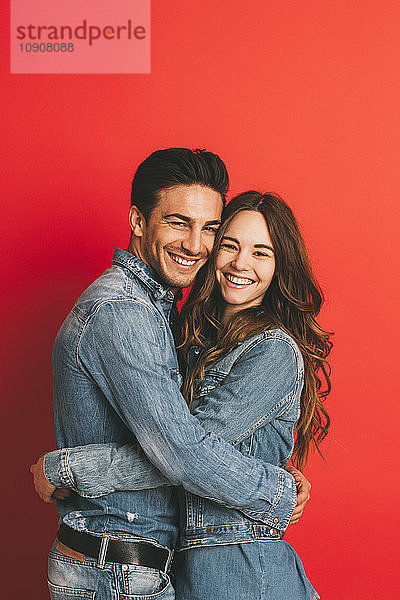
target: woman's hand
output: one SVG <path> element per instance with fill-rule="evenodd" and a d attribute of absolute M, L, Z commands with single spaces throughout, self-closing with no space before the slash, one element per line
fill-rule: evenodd
<path fill-rule="evenodd" d="M 289 524 L 296 524 L 300 519 L 303 513 L 306 504 L 310 498 L 311 484 L 300 471 L 293 466 L 289 465 L 284 468 L 294 477 L 297 489 L 297 503 L 291 518 Z"/>

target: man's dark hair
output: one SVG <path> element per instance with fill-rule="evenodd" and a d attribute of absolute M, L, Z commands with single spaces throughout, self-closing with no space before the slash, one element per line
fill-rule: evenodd
<path fill-rule="evenodd" d="M 160 197 L 160 192 L 178 185 L 199 185 L 213 189 L 220 194 L 224 205 L 229 183 L 228 173 L 225 165 L 218 155 L 201 149 L 175 148 L 170 148 L 152 152 L 139 166 L 132 181 L 131 204 L 137 207 L 147 222 Z"/>

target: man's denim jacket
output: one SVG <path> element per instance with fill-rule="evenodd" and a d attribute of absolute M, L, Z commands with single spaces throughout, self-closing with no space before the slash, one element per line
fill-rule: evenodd
<path fill-rule="evenodd" d="M 269 332 L 241 347 L 224 360 L 219 371 L 215 364 L 203 384 L 208 400 L 203 404 L 201 391 L 192 416 L 179 390 L 181 381 L 168 318 L 173 304 L 173 294 L 158 280 L 154 271 L 128 252 L 116 249 L 112 266 L 82 294 L 60 329 L 53 351 L 55 420 L 57 444 L 65 449 L 49 453 L 45 460 L 45 472 L 50 481 L 58 486 L 64 485 L 80 492 L 56 505 L 64 522 L 77 529 L 103 533 L 121 532 L 167 545 L 175 545 L 178 523 L 173 486 L 182 485 L 190 495 L 190 506 L 199 506 L 198 496 L 208 499 L 211 512 L 220 510 L 217 502 L 232 508 L 235 515 L 244 521 L 285 529 L 296 502 L 296 489 L 293 477 L 277 465 L 283 465 L 292 450 L 292 440 L 277 444 L 289 413 L 292 433 L 297 416 L 302 377 L 299 353 L 290 338 L 281 332 Z M 251 385 L 244 375 L 258 364 Z M 265 453 L 256 450 L 265 441 L 270 450 Z M 262 361 L 267 345 L 270 349 L 270 361 Z M 242 402 L 250 393 L 254 403 Z M 239 369 L 234 369 L 236 356 Z M 263 424 L 275 423 L 267 429 Z M 85 448 L 66 448 L 89 445 Z"/>

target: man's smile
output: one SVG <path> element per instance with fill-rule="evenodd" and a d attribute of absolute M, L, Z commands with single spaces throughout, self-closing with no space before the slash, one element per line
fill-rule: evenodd
<path fill-rule="evenodd" d="M 195 265 L 198 259 L 192 259 L 184 258 L 173 253 L 169 251 L 167 251 L 168 255 L 177 263 L 184 266 L 191 266 Z"/>

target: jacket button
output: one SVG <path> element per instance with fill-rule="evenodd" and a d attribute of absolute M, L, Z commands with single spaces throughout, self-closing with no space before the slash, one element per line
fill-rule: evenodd
<path fill-rule="evenodd" d="M 272 535 L 272 536 L 276 534 L 276 530 L 272 528 L 270 530 L 270 535 Z"/>

